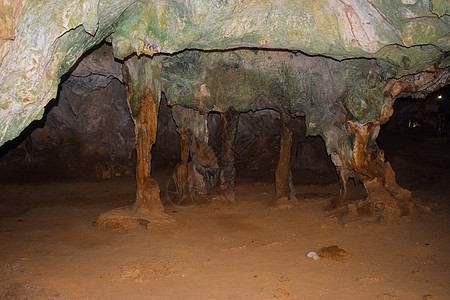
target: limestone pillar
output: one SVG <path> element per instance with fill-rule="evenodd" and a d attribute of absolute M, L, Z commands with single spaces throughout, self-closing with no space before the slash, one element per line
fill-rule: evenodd
<path fill-rule="evenodd" d="M 158 184 L 151 176 L 151 149 L 156 140 L 158 109 L 161 93 L 160 67 L 158 59 L 153 59 L 145 56 L 141 57 L 133 56 L 125 62 L 125 79 L 127 87 L 127 102 L 135 125 L 136 145 L 137 156 L 136 177 L 137 190 L 135 203 L 129 207 L 119 208 L 101 215 L 97 218 L 96 225 L 115 230 L 126 230 L 135 227 L 140 224 L 146 224 L 147 226 L 164 221 L 167 221 L 168 217 L 164 212 L 164 208 L 160 199 L 160 190 Z"/>

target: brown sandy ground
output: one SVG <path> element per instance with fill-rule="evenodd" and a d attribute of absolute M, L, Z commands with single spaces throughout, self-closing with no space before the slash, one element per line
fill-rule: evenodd
<path fill-rule="evenodd" d="M 209 204 L 182 207 L 166 206 L 166 211 L 176 222 L 158 226 L 147 232 L 144 228 L 129 232 L 110 232 L 94 227 L 93 222 L 100 213 L 132 202 L 135 196 L 135 185 L 133 177 L 93 182 L 60 182 L 44 184 L 4 184 L 0 186 L 0 299 L 389 299 L 450 299 L 450 172 L 439 163 L 430 164 L 436 155 L 447 155 L 449 147 L 434 139 L 435 152 L 420 152 L 422 157 L 408 155 L 408 145 L 404 145 L 405 149 L 391 152 L 390 158 L 398 174 L 400 183 L 412 186 L 416 195 L 429 202 L 435 211 L 431 216 L 405 221 L 399 224 L 370 224 L 364 223 L 342 224 L 323 210 L 331 198 L 338 193 L 338 184 L 297 186 L 300 202 L 290 209 L 272 209 L 265 206 L 274 196 L 274 184 L 244 179 L 238 181 L 236 192 L 237 204 L 229 204 L 213 198 Z M 334 245 L 345 250 L 345 256 L 321 258 L 316 261 L 306 257 L 306 253 Z M 155 174 L 164 192 L 168 174 Z"/>

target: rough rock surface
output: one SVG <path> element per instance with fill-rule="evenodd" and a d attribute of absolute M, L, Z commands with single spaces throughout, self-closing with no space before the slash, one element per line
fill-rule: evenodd
<path fill-rule="evenodd" d="M 107 178 L 133 174 L 135 165 L 133 124 L 126 103 L 126 90 L 124 84 L 119 81 L 122 77 L 121 71 L 122 63 L 114 62 L 111 46 L 104 45 L 84 58 L 64 81 L 61 85 L 58 96 L 49 108 L 43 120 L 31 126 L 21 139 L 14 141 L 12 146 L 23 141 L 19 148 L 6 154 L 2 161 L 5 166 L 10 162 L 14 162 L 14 157 L 18 158 L 17 162 L 23 163 L 23 169 L 35 170 L 38 175 L 47 169 L 54 171 L 56 176 L 86 178 Z M 28 177 L 33 177 L 35 172 L 29 172 Z M 15 172 L 4 172 L 10 175 Z M 20 158 L 25 158 L 25 162 Z"/>

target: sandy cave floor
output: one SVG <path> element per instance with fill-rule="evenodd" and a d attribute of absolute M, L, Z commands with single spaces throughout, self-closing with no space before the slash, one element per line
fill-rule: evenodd
<path fill-rule="evenodd" d="M 239 179 L 236 190 L 237 205 L 216 201 L 208 204 L 186 207 L 166 206 L 166 211 L 176 222 L 156 227 L 149 231 L 143 229 L 122 233 L 105 231 L 91 225 L 100 213 L 132 202 L 135 195 L 134 178 L 119 178 L 95 182 L 64 182 L 0 185 L 0 299 L 450 299 L 450 172 L 442 167 L 442 163 L 424 164 L 437 154 L 448 155 L 449 146 L 436 140 L 431 142 L 435 150 L 419 157 L 420 149 L 408 147 L 391 151 L 390 158 L 401 182 L 410 183 L 416 195 L 431 203 L 435 211 L 431 216 L 389 225 L 357 223 L 344 225 L 324 212 L 324 208 L 338 192 L 338 184 L 297 186 L 300 202 L 291 209 L 270 209 L 265 206 L 274 196 L 274 184 L 247 179 Z M 306 253 L 335 244 L 347 252 L 337 259 L 321 258 L 316 261 L 306 257 Z M 155 174 L 163 190 L 169 174 L 159 173 Z"/>

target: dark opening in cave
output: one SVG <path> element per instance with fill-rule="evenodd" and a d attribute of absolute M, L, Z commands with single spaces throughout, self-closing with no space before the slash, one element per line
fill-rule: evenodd
<path fill-rule="evenodd" d="M 437 184 L 443 180 L 447 180 L 445 176 L 448 172 L 450 155 L 450 107 L 449 102 L 450 86 L 446 85 L 442 89 L 430 94 L 424 99 L 403 98 L 397 99 L 394 105 L 394 113 L 388 122 L 382 126 L 378 141 L 381 148 L 385 150 L 385 156 L 396 171 L 399 184 L 410 190 L 416 191 Z"/>

